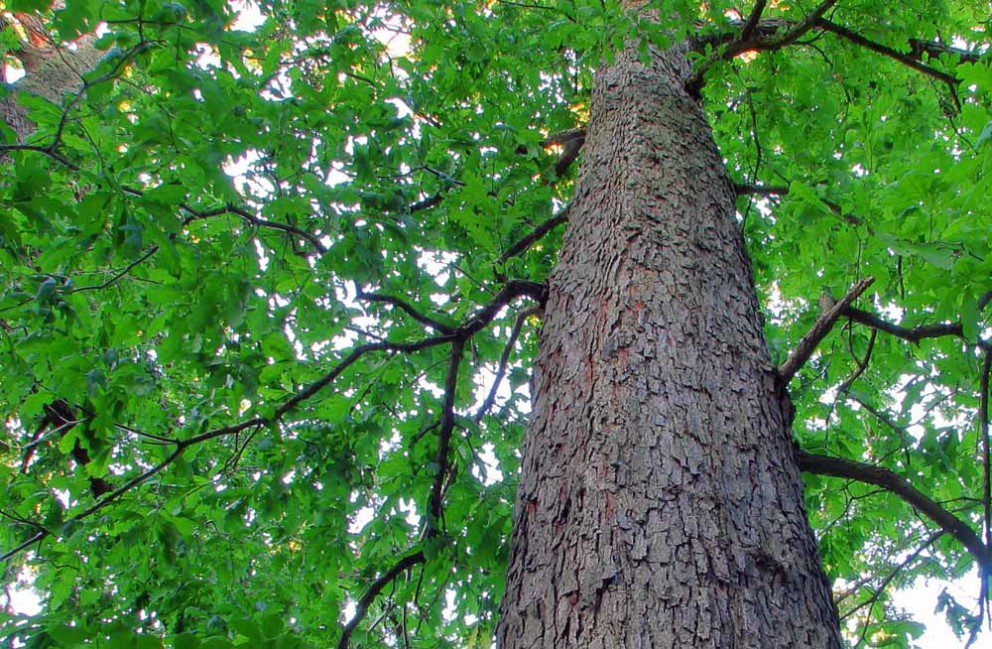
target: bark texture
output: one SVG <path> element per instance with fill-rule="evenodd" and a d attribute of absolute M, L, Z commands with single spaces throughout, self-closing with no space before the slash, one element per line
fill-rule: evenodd
<path fill-rule="evenodd" d="M 94 47 L 96 36 L 91 34 L 85 35 L 75 41 L 68 47 L 55 43 L 47 33 L 42 23 L 37 17 L 24 14 L 15 14 L 26 35 L 26 40 L 13 53 L 24 67 L 25 75 L 12 85 L 10 94 L 0 99 L 0 121 L 14 131 L 18 143 L 26 143 L 35 130 L 35 124 L 27 117 L 27 110 L 17 102 L 16 92 L 24 92 L 37 95 L 57 105 L 62 105 L 65 93 L 78 92 L 84 85 L 82 75 L 96 66 L 103 53 Z M 8 20 L 0 18 L 0 29 L 5 28 Z"/>
<path fill-rule="evenodd" d="M 503 649 L 547 647 L 655 648 L 743 647 L 840 647 L 839 625 L 806 516 L 791 436 L 788 405 L 780 396 L 762 332 L 762 319 L 741 234 L 735 221 L 732 188 L 701 107 L 682 88 L 689 71 L 682 47 L 655 54 L 646 66 L 630 51 L 598 74 L 580 177 L 559 264 L 552 276 L 533 388 L 534 408 L 525 443 L 507 585 L 497 637 Z"/>

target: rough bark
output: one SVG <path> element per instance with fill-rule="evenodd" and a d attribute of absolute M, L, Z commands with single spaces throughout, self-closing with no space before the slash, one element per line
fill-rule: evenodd
<path fill-rule="evenodd" d="M 62 105 L 65 93 L 80 91 L 83 86 L 83 74 L 95 67 L 103 53 L 94 47 L 96 36 L 91 34 L 85 35 L 73 42 L 70 47 L 54 43 L 39 19 L 31 15 L 17 14 L 18 21 L 27 34 L 27 40 L 13 53 L 21 62 L 26 74 L 11 86 L 12 93 L 0 99 L 0 121 L 14 131 L 18 143 L 25 143 L 36 128 L 28 117 L 26 109 L 16 101 L 16 92 L 24 92 L 40 96 L 57 105 Z M 7 20 L 0 20 L 0 28 L 5 28 Z"/>
<path fill-rule="evenodd" d="M 683 89 L 689 70 L 682 48 L 676 47 L 643 64 L 629 51 L 598 73 L 580 178 L 558 267 L 552 275 L 533 387 L 534 407 L 525 442 L 507 585 L 497 637 L 503 649 L 546 647 L 660 648 L 733 647 L 840 647 L 839 623 L 806 517 L 790 428 L 790 405 L 781 396 L 762 332 L 762 320 L 744 245 L 734 218 L 734 192 L 700 106 Z"/>

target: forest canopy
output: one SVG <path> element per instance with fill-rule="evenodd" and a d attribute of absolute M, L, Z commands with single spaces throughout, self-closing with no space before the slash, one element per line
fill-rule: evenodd
<path fill-rule="evenodd" d="M 698 91 L 737 194 L 738 221 L 749 251 L 773 362 L 780 366 L 825 312 L 857 285 L 861 290 L 790 383 L 796 443 L 803 449 L 806 505 L 847 637 L 859 646 L 910 646 L 922 626 L 891 602 L 892 593 L 922 577 L 973 580 L 980 607 L 946 593 L 934 603 L 965 639 L 988 613 L 988 584 L 975 569 L 992 569 L 988 398 L 992 319 L 992 116 L 988 2 L 912 0 L 654 2 L 658 20 L 639 18 L 614 1 L 512 2 L 217 0 L 0 0 L 0 44 L 6 80 L 0 96 L 0 406 L 6 421 L 0 448 L 0 542 L 4 572 L 0 634 L 10 646 L 285 647 L 489 647 L 503 590 L 533 359 L 547 290 L 576 184 L 595 70 L 631 41 L 650 52 L 689 40 Z M 38 590 L 41 612 L 29 616 L 10 607 L 18 584 Z"/>

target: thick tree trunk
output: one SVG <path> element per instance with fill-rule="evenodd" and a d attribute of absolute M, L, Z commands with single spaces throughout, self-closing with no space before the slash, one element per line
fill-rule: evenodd
<path fill-rule="evenodd" d="M 730 647 L 840 647 L 839 624 L 805 513 L 789 425 L 762 333 L 762 321 L 743 241 L 734 219 L 733 193 L 701 107 L 682 89 L 689 65 L 678 46 L 643 63 L 629 50 L 598 75 L 584 152 L 584 162 L 559 265 L 552 276 L 533 388 L 534 408 L 525 444 L 507 586 L 497 638 L 504 649 L 544 647 L 661 648 Z"/>

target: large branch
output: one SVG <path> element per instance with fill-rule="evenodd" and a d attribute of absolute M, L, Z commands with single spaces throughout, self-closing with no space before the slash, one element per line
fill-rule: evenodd
<path fill-rule="evenodd" d="M 767 4 L 767 0 L 756 0 L 751 12 L 745 22 L 738 38 L 742 40 L 750 39 L 759 23 L 763 12 Z"/>
<path fill-rule="evenodd" d="M 888 57 L 919 72 L 948 84 L 953 89 L 961 82 L 957 77 L 932 67 L 922 62 L 922 58 L 919 53 L 915 55 L 901 53 L 894 49 L 871 40 L 846 27 L 825 19 L 819 19 L 816 24 L 817 28 L 832 33 L 857 45 Z"/>
<path fill-rule="evenodd" d="M 825 0 L 800 21 L 789 26 L 783 35 L 777 35 L 763 39 L 759 44 L 759 49 L 768 50 L 776 50 L 794 43 L 814 27 L 822 17 L 838 0 Z"/>
<path fill-rule="evenodd" d="M 279 422 L 285 415 L 335 381 L 342 373 L 366 354 L 380 351 L 409 353 L 444 344 L 461 344 L 484 327 L 497 315 L 500 310 L 516 297 L 527 296 L 542 303 L 546 294 L 546 287 L 542 284 L 519 280 L 511 280 L 487 303 L 452 333 L 411 342 L 380 341 L 359 346 L 355 348 L 329 371 L 288 398 L 272 412 L 270 417 L 257 416 L 232 425 L 215 429 L 184 439 L 175 439 L 163 436 L 156 436 L 175 445 L 175 449 L 160 462 L 142 472 L 83 511 L 71 518 L 66 522 L 77 522 L 108 506 L 126 493 L 146 482 L 183 455 L 187 449 L 197 444 L 217 438 L 233 435 L 252 428 Z M 5 561 L 46 538 L 51 532 L 40 531 L 0 556 L 0 562 Z"/>
<path fill-rule="evenodd" d="M 454 431 L 455 423 L 454 405 L 459 367 L 463 356 L 465 341 L 459 340 L 452 346 L 445 383 L 437 451 L 435 461 L 436 467 L 435 476 L 430 495 L 427 522 L 427 536 L 436 536 L 441 529 L 444 485 L 450 465 L 449 451 L 451 438 Z"/>
<path fill-rule="evenodd" d="M 809 31 L 823 15 L 828 10 L 835 4 L 838 0 L 823 0 L 812 12 L 797 22 L 774 21 L 775 29 L 762 28 L 759 20 L 763 6 L 756 6 L 738 34 L 725 38 L 721 36 L 714 39 L 702 39 L 699 43 L 708 43 L 717 46 L 711 55 L 700 63 L 685 82 L 685 89 L 690 95 L 698 97 L 704 82 L 707 71 L 717 62 L 729 60 L 743 52 L 755 50 L 764 51 L 772 51 L 780 49 L 793 43 Z"/>
<path fill-rule="evenodd" d="M 825 312 L 820 315 L 810 330 L 800 341 L 793 352 L 783 365 L 778 368 L 778 376 L 781 388 L 787 386 L 789 382 L 808 360 L 824 337 L 829 333 L 837 319 L 841 316 L 845 309 L 856 299 L 874 282 L 874 278 L 869 276 L 860 281 L 838 302 Z"/>
<path fill-rule="evenodd" d="M 537 143 L 543 148 L 559 147 L 561 151 L 559 158 L 555 164 L 555 173 L 558 178 L 564 175 L 577 158 L 584 144 L 586 135 L 586 128 L 578 127 L 553 134 Z M 519 154 L 525 154 L 529 151 L 527 145 L 519 145 L 515 152 Z"/>
<path fill-rule="evenodd" d="M 892 323 L 868 312 L 852 307 L 845 307 L 843 315 L 853 321 L 914 343 L 918 343 L 925 339 L 951 336 L 965 339 L 963 328 L 960 322 L 919 325 L 914 327 L 906 327 Z M 992 342 L 979 338 L 977 342 L 978 346 L 987 351 L 992 349 Z"/>
<path fill-rule="evenodd" d="M 961 520 L 938 503 L 918 490 L 905 478 L 888 469 L 842 458 L 813 454 L 797 449 L 797 459 L 800 470 L 816 474 L 849 479 L 878 486 L 895 495 L 931 519 L 943 530 L 958 540 L 975 558 L 979 565 L 986 568 L 992 566 L 992 554 L 976 532 L 965 522 Z"/>
<path fill-rule="evenodd" d="M 937 42 L 908 38 L 909 52 L 903 52 L 871 40 L 849 27 L 841 25 L 822 16 L 835 3 L 828 0 L 801 21 L 795 22 L 776 18 L 768 20 L 762 20 L 748 28 L 753 12 L 746 22 L 732 20 L 731 25 L 743 25 L 741 32 L 723 32 L 696 39 L 695 44 L 696 49 L 715 47 L 714 54 L 701 63 L 687 81 L 687 89 L 697 92 L 703 83 L 705 74 L 714 63 L 723 60 L 728 60 L 746 51 L 772 51 L 793 44 L 802 36 L 812 30 L 827 32 L 882 55 L 947 84 L 953 88 L 959 84 L 957 77 L 927 64 L 924 57 L 937 58 L 946 55 L 967 63 L 975 63 L 982 59 L 980 53 Z"/>

